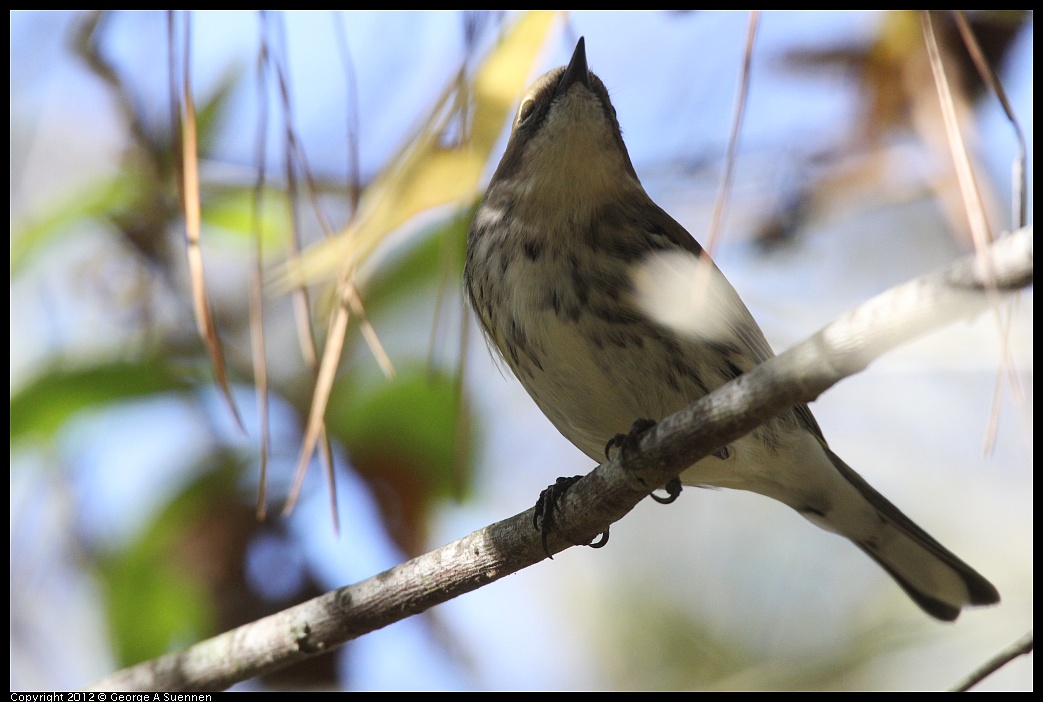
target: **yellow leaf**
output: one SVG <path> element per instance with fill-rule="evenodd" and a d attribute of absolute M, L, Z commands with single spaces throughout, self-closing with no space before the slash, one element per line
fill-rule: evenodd
<path fill-rule="evenodd" d="M 445 90 L 438 104 L 418 133 L 363 193 L 357 217 L 350 225 L 333 237 L 312 247 L 293 262 L 280 287 L 321 282 L 340 272 L 353 270 L 389 234 L 417 215 L 436 207 L 462 203 L 475 199 L 482 173 L 509 115 L 516 98 L 526 86 L 538 53 L 557 13 L 534 10 L 522 16 L 480 66 L 472 83 L 474 110 L 470 138 L 458 146 L 446 147 L 440 140 L 453 112 L 445 108 L 459 84 L 455 80 Z"/>

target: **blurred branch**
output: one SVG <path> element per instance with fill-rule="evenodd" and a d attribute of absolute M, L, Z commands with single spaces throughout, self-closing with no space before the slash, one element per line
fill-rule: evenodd
<path fill-rule="evenodd" d="M 954 10 L 953 14 L 963 42 L 983 82 L 993 94 L 1011 125 L 1018 147 L 1012 166 L 1012 188 L 1013 192 L 1012 211 L 1012 227 L 1022 227 L 1026 226 L 1027 190 L 1026 168 L 1027 148 L 1024 133 L 1011 105 L 999 77 L 975 36 L 974 30 L 964 10 Z"/>
<path fill-rule="evenodd" d="M 979 249 L 992 238 L 981 193 L 974 172 L 966 141 L 961 130 L 956 106 L 929 11 L 920 11 L 922 27 L 938 98 L 946 136 L 955 167 L 955 171 L 974 244 Z"/>
<path fill-rule="evenodd" d="M 136 144 L 145 147 L 155 146 L 155 140 L 145 124 L 135 97 L 116 69 L 112 61 L 103 55 L 101 48 L 101 37 L 104 31 L 104 26 L 111 16 L 111 11 L 93 11 L 84 17 L 74 28 L 73 44 L 76 53 L 97 78 L 101 79 L 107 86 L 116 102 L 119 113 L 126 122 L 129 130 Z"/>
<path fill-rule="evenodd" d="M 469 93 L 473 97 L 474 111 L 468 138 L 446 143 L 453 117 L 468 110 L 461 86 L 468 86 L 463 70 L 446 86 L 436 106 L 415 137 L 409 141 L 365 191 L 351 222 L 338 234 L 298 256 L 294 255 L 288 262 L 288 277 L 303 290 L 307 282 L 319 282 L 325 274 L 336 271 L 338 304 L 330 316 L 325 344 L 318 366 L 308 419 L 297 463 L 297 476 L 283 514 L 290 513 L 313 453 L 325 433 L 323 421 L 344 346 L 350 316 L 358 318 L 363 337 L 388 378 L 395 373 L 366 316 L 358 293 L 357 270 L 387 236 L 420 213 L 477 199 L 478 182 L 517 94 L 522 88 L 556 14 L 531 10 L 520 18 L 475 73 Z M 332 461 L 328 470 L 330 478 L 331 508 L 336 519 Z"/>
<path fill-rule="evenodd" d="M 812 400 L 840 380 L 859 371 L 883 353 L 957 320 L 971 318 L 986 309 L 991 297 L 984 290 L 1012 291 L 1031 285 L 1033 278 L 1033 236 L 1031 226 L 999 240 L 989 247 L 986 256 L 968 257 L 940 272 L 897 286 L 842 316 L 810 338 L 668 418 L 643 434 L 623 467 L 618 454 L 572 486 L 559 502 L 558 530 L 548 537 L 551 552 L 590 542 L 635 507 L 655 487 L 662 485 L 721 445 L 736 440 L 786 407 Z M 118 672 L 95 683 L 94 690 L 215 690 L 329 651 L 343 643 L 423 611 L 546 559 L 530 509 L 356 584 L 347 586 L 172 654 Z"/>
<path fill-rule="evenodd" d="M 739 140 L 742 130 L 749 90 L 752 58 L 761 11 L 751 10 L 748 17 L 744 54 L 739 86 L 734 108 L 734 112 L 723 166 L 709 226 L 705 249 L 710 255 L 714 252 L 719 235 L 722 230 L 726 205 L 730 202 Z"/>
<path fill-rule="evenodd" d="M 207 348 L 215 380 L 239 429 L 245 433 L 245 429 L 232 393 L 226 369 L 221 341 L 213 315 L 205 279 L 203 253 L 201 246 L 201 212 L 197 116 L 191 79 L 191 36 L 190 13 L 184 13 L 181 29 L 183 43 L 178 120 L 171 126 L 179 133 L 181 159 L 178 173 L 186 239 L 186 250 L 190 279 L 191 296 L 198 331 Z M 175 54 L 176 30 L 175 14 L 171 9 L 168 13 L 168 35 L 171 60 L 171 85 L 177 84 L 173 76 L 176 71 L 173 58 Z"/>
<path fill-rule="evenodd" d="M 1002 651 L 952 689 L 953 692 L 966 692 L 1008 663 L 1021 656 L 1032 652 L 1034 647 L 1034 634 L 1030 631 L 1013 644 Z"/>

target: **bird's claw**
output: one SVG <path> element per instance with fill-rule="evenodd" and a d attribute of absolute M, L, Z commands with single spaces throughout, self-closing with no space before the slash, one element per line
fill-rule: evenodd
<path fill-rule="evenodd" d="M 626 467 L 627 453 L 635 448 L 639 437 L 642 433 L 655 426 L 656 421 L 642 417 L 634 422 L 629 433 L 625 434 L 617 434 L 608 441 L 605 448 L 606 459 L 610 459 L 610 453 L 613 448 L 619 448 L 621 461 Z M 682 487 L 679 479 L 675 478 L 662 487 L 668 493 L 666 497 L 660 497 L 653 492 L 649 494 L 652 499 L 661 504 L 669 504 L 675 501 L 682 491 Z M 726 448 L 721 450 L 726 453 L 720 457 L 727 458 Z"/>
<path fill-rule="evenodd" d="M 644 432 L 656 425 L 656 421 L 646 418 L 640 418 L 635 420 L 629 432 L 625 434 L 620 433 L 615 435 L 606 443 L 605 450 L 606 461 L 611 459 L 610 453 L 612 449 L 616 448 L 620 449 L 621 459 L 625 464 L 626 459 L 626 455 L 629 450 L 636 448 L 638 437 Z"/>
<path fill-rule="evenodd" d="M 661 504 L 670 504 L 674 502 L 682 492 L 682 486 L 680 480 L 675 477 L 662 488 L 668 493 L 666 497 L 661 497 L 655 494 L 655 492 L 650 493 L 650 497 L 657 502 Z"/>
<path fill-rule="evenodd" d="M 567 489 L 580 480 L 584 476 L 574 476 L 570 477 L 559 477 L 556 481 L 541 492 L 534 509 L 533 524 L 534 529 L 540 532 L 543 549 L 548 558 L 553 558 L 549 548 L 548 539 L 549 534 L 555 525 L 555 513 L 560 499 Z M 608 543 L 609 535 L 609 530 L 607 529 L 587 546 L 594 548 L 601 548 Z"/>

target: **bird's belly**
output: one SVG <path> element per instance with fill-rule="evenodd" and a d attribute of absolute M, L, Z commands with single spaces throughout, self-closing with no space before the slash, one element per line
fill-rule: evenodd
<path fill-rule="evenodd" d="M 580 450 L 597 462 L 604 461 L 607 442 L 617 434 L 628 432 L 636 419 L 659 420 L 687 406 L 731 379 L 726 370 L 713 360 L 721 358 L 719 352 L 698 341 L 679 338 L 652 322 L 642 318 L 606 320 L 588 309 L 577 315 L 553 312 L 545 308 L 517 304 L 526 298 L 515 294 L 514 317 L 507 326 L 523 341 L 524 352 L 514 358 L 510 352 L 503 354 L 526 390 L 555 427 Z M 706 457 L 681 474 L 686 484 L 747 489 L 780 498 L 771 467 L 779 458 L 775 451 L 786 452 L 797 427 L 788 413 L 729 445 L 724 453 Z"/>
<path fill-rule="evenodd" d="M 563 435 L 594 460 L 603 461 L 606 442 L 617 434 L 628 432 L 635 420 L 645 418 L 658 420 L 702 397 L 706 392 L 694 379 L 695 370 L 685 362 L 677 344 L 668 343 L 648 322 L 606 322 L 588 311 L 575 318 L 562 314 L 541 314 L 525 326 L 532 355 L 527 371 L 513 368 L 526 390 L 544 413 Z"/>

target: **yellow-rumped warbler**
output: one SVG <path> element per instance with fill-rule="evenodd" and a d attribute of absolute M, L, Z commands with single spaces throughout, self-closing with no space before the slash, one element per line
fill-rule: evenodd
<path fill-rule="evenodd" d="M 506 150 L 468 232 L 465 285 L 481 327 L 538 406 L 565 437 L 594 460 L 601 461 L 608 441 L 641 418 L 658 420 L 682 408 L 774 355 L 741 299 L 687 231 L 649 198 L 635 173 L 604 83 L 588 70 L 582 37 L 568 66 L 552 70 L 537 81 L 521 103 Z M 993 585 L 912 522 L 829 449 L 809 408 L 800 404 L 681 473 L 684 484 L 748 490 L 779 500 L 821 527 L 846 537 L 881 565 L 925 612 L 939 619 L 954 620 L 964 606 L 996 604 L 1000 596 Z M 683 320 L 660 299 L 642 295 L 643 289 L 676 275 L 679 269 L 703 278 L 701 304 Z"/>

